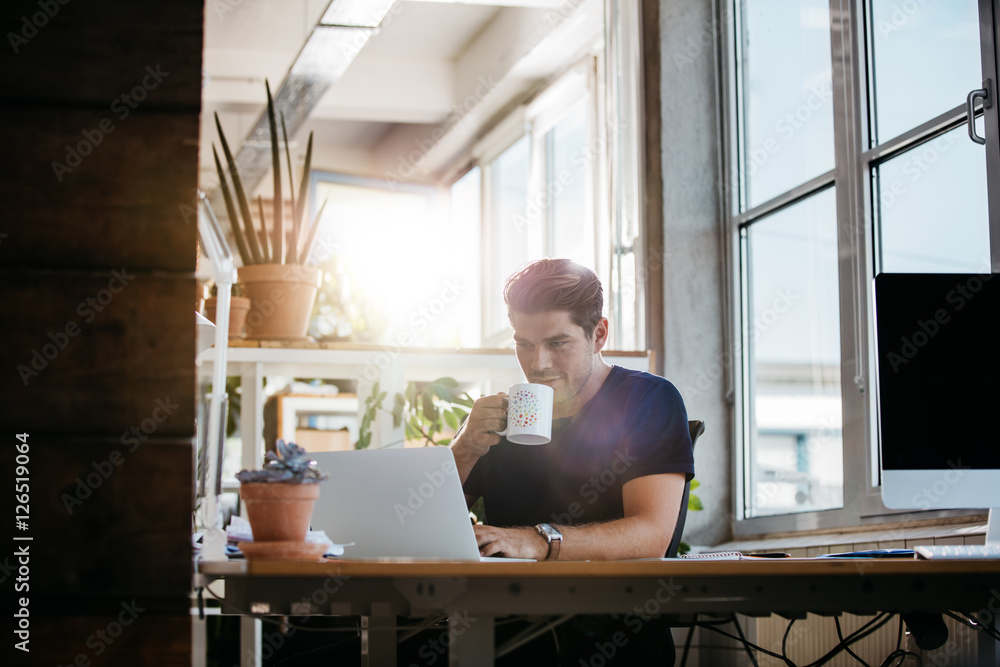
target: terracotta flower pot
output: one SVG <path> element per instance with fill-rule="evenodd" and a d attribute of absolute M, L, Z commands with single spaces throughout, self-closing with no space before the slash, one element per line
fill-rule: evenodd
<path fill-rule="evenodd" d="M 239 281 L 243 286 L 245 296 L 251 300 L 252 304 L 246 320 L 247 337 L 253 339 L 278 340 L 292 340 L 305 338 L 314 301 L 321 281 L 321 273 L 318 267 L 289 264 L 262 264 L 245 266 L 238 269 Z"/>
<path fill-rule="evenodd" d="M 237 296 L 232 296 L 230 305 L 229 334 L 230 337 L 244 337 L 244 328 L 248 312 L 252 303 L 249 298 Z M 217 324 L 216 319 L 217 297 L 212 297 L 205 300 L 205 305 L 204 309 L 206 318 Z"/>
<path fill-rule="evenodd" d="M 281 541 L 304 541 L 309 527 L 314 504 L 319 495 L 319 485 L 315 483 L 296 484 L 292 483 L 245 483 L 240 485 L 240 493 L 254 537 L 254 542 Z"/>

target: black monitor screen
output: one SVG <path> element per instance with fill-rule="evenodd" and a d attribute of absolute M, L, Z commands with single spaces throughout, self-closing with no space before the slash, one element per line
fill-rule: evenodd
<path fill-rule="evenodd" d="M 949 462 L 961 461 L 962 466 L 974 469 L 1000 469 L 1000 392 L 997 387 L 1000 380 L 1000 279 L 987 274 L 879 274 L 875 279 L 875 288 L 880 434 L 883 469 L 892 470 L 947 469 Z"/>

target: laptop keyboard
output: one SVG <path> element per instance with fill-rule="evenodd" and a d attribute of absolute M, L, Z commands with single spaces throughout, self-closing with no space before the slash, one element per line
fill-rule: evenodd
<path fill-rule="evenodd" d="M 919 558 L 926 559 L 1000 559 L 1000 544 L 972 545 L 951 545 L 943 544 L 937 545 L 915 546 L 914 550 Z"/>

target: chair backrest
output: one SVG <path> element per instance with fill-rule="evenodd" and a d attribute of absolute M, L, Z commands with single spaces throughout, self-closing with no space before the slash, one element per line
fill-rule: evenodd
<path fill-rule="evenodd" d="M 686 481 L 678 515 L 671 541 L 665 556 L 669 558 L 673 558 L 677 557 L 683 531 L 687 514 L 690 490 L 690 481 Z M 689 430 L 693 447 L 700 435 L 704 434 L 705 428 L 705 423 L 701 420 L 691 420 L 689 423 Z"/>

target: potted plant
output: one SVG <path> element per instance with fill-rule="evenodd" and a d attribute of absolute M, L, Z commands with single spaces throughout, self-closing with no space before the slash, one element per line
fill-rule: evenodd
<path fill-rule="evenodd" d="M 313 136 L 310 132 L 297 198 L 283 114 L 281 121 L 287 163 L 291 213 L 290 220 L 286 225 L 282 187 L 281 154 L 273 101 L 269 87 L 266 82 L 273 177 L 273 210 L 269 229 L 262 197 L 257 198 L 258 221 L 254 220 L 252 208 L 217 113 L 214 118 L 228 169 L 224 169 L 214 145 L 213 153 L 222 195 L 242 265 L 238 270 L 238 280 L 252 305 L 246 321 L 247 337 L 256 339 L 291 340 L 304 338 L 321 276 L 320 268 L 308 264 L 322 212 L 322 206 L 308 229 L 304 227 L 303 220 L 309 193 L 309 179 Z"/>
<path fill-rule="evenodd" d="M 230 307 L 229 326 L 229 334 L 231 338 L 245 336 L 244 328 L 251 305 L 251 300 L 243 295 L 243 286 L 238 283 L 232 286 Z M 206 318 L 216 324 L 217 292 L 217 285 L 213 284 L 210 291 L 210 297 L 204 301 L 204 313 Z"/>
<path fill-rule="evenodd" d="M 277 452 L 267 452 L 267 461 L 261 470 L 242 470 L 235 476 L 240 483 L 240 495 L 245 507 L 255 542 L 304 542 L 307 534 L 314 504 L 319 495 L 319 483 L 329 476 L 316 468 L 316 462 L 310 459 L 308 453 L 299 445 L 278 440 L 276 446 Z"/>
<path fill-rule="evenodd" d="M 442 377 L 430 382 L 409 382 L 404 393 L 395 393 L 392 415 L 394 428 L 405 423 L 405 437 L 407 442 L 415 446 L 446 445 L 467 417 L 474 401 L 466 392 L 460 390 L 460 384 L 452 377 Z M 379 410 L 388 412 L 382 405 L 387 395 L 376 381 L 371 393 L 365 400 L 358 441 L 354 444 L 356 449 L 365 449 L 371 444 L 371 426 Z"/>

